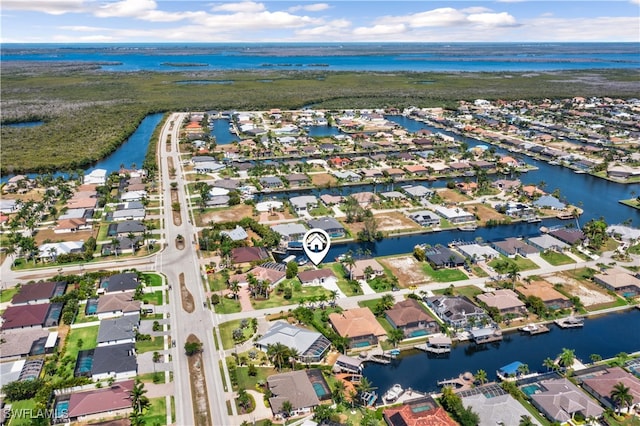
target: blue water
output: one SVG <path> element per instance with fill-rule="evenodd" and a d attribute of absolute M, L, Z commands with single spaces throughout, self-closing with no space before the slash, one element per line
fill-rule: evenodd
<path fill-rule="evenodd" d="M 232 143 L 235 141 L 240 141 L 240 138 L 236 135 L 229 132 L 230 119 L 215 119 L 213 121 L 214 127 L 210 133 L 211 136 L 215 137 L 217 145 L 224 145 Z"/>
<path fill-rule="evenodd" d="M 69 400 L 65 400 L 67 401 L 61 401 L 57 403 L 55 411 L 55 418 L 62 418 L 67 416 L 68 414 L 69 404 Z"/>
<path fill-rule="evenodd" d="M 532 71 L 588 69 L 631 69 L 640 67 L 639 43 L 456 43 L 275 43 L 195 43 L 165 44 L 159 43 L 127 44 L 20 44 L 7 43 L 2 45 L 0 61 L 64 61 L 109 62 L 101 67 L 105 71 L 198 71 L 221 70 L 281 70 L 374 71 Z M 170 66 L 171 63 L 196 64 L 200 66 Z"/>
<path fill-rule="evenodd" d="M 42 121 L 28 121 L 30 122 L 13 123 L 7 124 L 3 124 L 3 126 L 8 127 L 24 128 L 25 127 L 29 128 L 30 127 L 37 127 L 45 123 Z"/>
<path fill-rule="evenodd" d="M 547 372 L 542 363 L 547 357 L 554 358 L 565 348 L 574 350 L 577 358 L 586 363 L 590 362 L 590 355 L 595 353 L 605 358 L 610 358 L 621 352 L 631 353 L 640 350 L 640 341 L 637 330 L 640 330 L 640 310 L 633 310 L 587 319 L 583 328 L 571 329 L 561 329 L 552 324 L 550 333 L 532 336 L 518 333 L 505 334 L 503 341 L 480 346 L 469 343 L 460 344 L 454 347 L 449 356 L 431 356 L 423 352 L 415 352 L 397 359 L 387 366 L 373 363 L 367 363 L 363 374 L 379 389 L 383 392 L 395 383 L 401 384 L 405 389 L 409 387 L 416 390 L 427 391 L 438 390 L 437 381 L 455 377 L 467 371 L 474 373 L 479 369 L 485 369 L 490 380 L 496 379 L 495 370 L 516 360 L 528 365 L 530 371 Z"/>

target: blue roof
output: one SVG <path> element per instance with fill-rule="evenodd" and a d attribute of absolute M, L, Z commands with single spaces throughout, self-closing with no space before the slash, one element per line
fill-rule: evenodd
<path fill-rule="evenodd" d="M 499 371 L 501 374 L 506 375 L 516 374 L 519 366 L 523 364 L 519 361 L 515 361 L 513 362 L 500 368 Z"/>

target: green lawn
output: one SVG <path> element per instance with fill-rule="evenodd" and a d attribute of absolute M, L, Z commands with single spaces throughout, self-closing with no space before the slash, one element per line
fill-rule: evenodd
<path fill-rule="evenodd" d="M 99 241 L 104 241 L 109 239 L 108 234 L 109 223 L 104 223 L 100 225 L 97 237 L 96 236 L 96 241 L 101 242 Z"/>
<path fill-rule="evenodd" d="M 277 373 L 276 369 L 271 367 L 262 367 L 256 366 L 257 374 L 256 376 L 249 376 L 247 365 L 242 367 L 237 367 L 236 371 L 238 382 L 238 389 L 256 389 L 256 385 L 261 381 L 265 381 L 268 377 Z M 232 357 L 227 357 L 227 362 L 234 358 Z"/>
<path fill-rule="evenodd" d="M 576 263 L 573 259 L 565 254 L 553 251 L 548 251 L 544 252 L 541 252 L 540 257 L 549 263 L 554 266 L 569 264 Z"/>
<path fill-rule="evenodd" d="M 507 257 L 500 254 L 500 257 L 492 260 L 488 263 L 488 265 L 495 268 L 496 265 L 502 262 L 506 261 L 511 264 L 515 264 L 518 266 L 518 270 L 521 271 L 531 270 L 538 269 L 538 265 L 530 259 L 525 258 L 521 256 L 517 256 L 513 259 Z"/>
<path fill-rule="evenodd" d="M 138 375 L 137 378 L 144 383 L 149 383 L 164 384 L 165 382 L 165 373 L 163 372 L 157 372 L 153 373 L 149 373 Z"/>
<path fill-rule="evenodd" d="M 33 410 L 33 415 L 36 416 L 37 414 L 36 407 L 36 403 L 35 399 L 29 399 L 25 400 L 17 401 L 11 403 L 11 408 L 13 412 L 18 414 L 10 420 L 7 424 L 10 426 L 31 426 L 35 419 L 31 419 L 29 410 Z M 18 415 L 22 413 L 22 417 Z"/>
<path fill-rule="evenodd" d="M 71 329 L 67 342 L 65 350 L 65 357 L 70 356 L 75 360 L 79 351 L 94 348 L 97 346 L 97 340 L 99 325 Z M 80 340 L 82 340 L 82 344 L 80 345 Z"/>
<path fill-rule="evenodd" d="M 259 300 L 253 299 L 251 301 L 255 309 L 263 309 L 300 303 L 313 297 L 317 298 L 324 293 L 329 301 L 330 297 L 330 291 L 321 286 L 302 286 L 296 285 L 290 282 L 288 285 L 293 285 L 293 296 L 289 299 L 284 299 L 284 292 L 279 294 L 275 291 L 271 293 L 268 299 L 264 300 L 258 299 Z"/>
<path fill-rule="evenodd" d="M 481 267 L 477 266 L 472 266 L 471 268 L 474 275 L 478 277 L 487 277 L 488 275 Z"/>
<path fill-rule="evenodd" d="M 433 280 L 437 282 L 450 282 L 455 281 L 464 280 L 468 279 L 467 275 L 461 271 L 457 269 L 445 269 L 434 270 L 431 265 L 427 262 L 425 262 L 422 268 L 424 273 L 428 276 Z"/>
<path fill-rule="evenodd" d="M 160 274 L 154 273 L 143 273 L 142 275 L 144 280 L 145 279 L 149 286 L 154 287 L 158 286 L 162 286 L 163 282 L 163 278 Z"/>
<path fill-rule="evenodd" d="M 151 340 L 140 340 L 135 342 L 136 352 L 139 354 L 152 351 L 159 351 L 163 350 L 164 343 L 163 336 L 156 336 L 151 338 Z"/>
<path fill-rule="evenodd" d="M 234 299 L 230 299 L 226 297 L 220 297 L 220 303 L 214 306 L 215 312 L 221 314 L 227 314 L 241 312 L 241 306 L 239 301 Z"/>
<path fill-rule="evenodd" d="M 329 268 L 333 271 L 337 278 L 337 284 L 341 291 L 348 297 L 363 293 L 360 291 L 356 292 L 353 287 L 348 284 L 348 275 L 346 278 L 344 275 L 344 271 L 341 264 L 338 262 L 334 262 L 329 264 Z"/>
<path fill-rule="evenodd" d="M 233 330 L 239 328 L 242 320 L 239 319 L 226 322 L 219 325 L 220 334 L 222 341 L 223 349 L 230 349 L 234 347 L 235 343 L 233 339 Z M 243 329 L 245 341 L 253 336 L 253 329 L 249 326 Z"/>
<path fill-rule="evenodd" d="M 144 293 L 142 299 L 142 301 L 146 304 L 150 304 L 158 306 L 161 306 L 163 301 L 163 291 L 159 290 L 161 291 L 157 291 L 150 293 Z"/>
<path fill-rule="evenodd" d="M 81 303 L 78 313 L 75 318 L 73 322 L 75 324 L 86 323 L 90 322 L 99 321 L 97 315 L 91 315 L 87 316 L 85 313 L 85 305 Z"/>
<path fill-rule="evenodd" d="M 315 217 L 322 216 L 332 216 L 334 211 L 321 204 L 318 207 L 314 208 L 309 211 L 310 214 Z"/>
<path fill-rule="evenodd" d="M 640 254 L 640 244 L 636 244 L 636 245 L 630 247 L 628 251 L 631 254 L 636 254 L 636 255 Z"/>
<path fill-rule="evenodd" d="M 5 303 L 10 301 L 17 292 L 18 292 L 19 288 L 15 287 L 0 291 L 0 303 Z"/>
<path fill-rule="evenodd" d="M 146 425 L 167 425 L 166 418 L 166 401 L 165 397 L 159 397 L 157 398 L 150 398 L 150 406 L 146 411 L 143 417 Z"/>

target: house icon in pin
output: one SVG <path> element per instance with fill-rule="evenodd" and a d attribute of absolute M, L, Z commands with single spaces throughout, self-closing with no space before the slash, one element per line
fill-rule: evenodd
<path fill-rule="evenodd" d="M 323 235 L 319 233 L 314 233 L 309 235 L 305 242 L 306 247 L 311 251 L 317 253 L 323 251 L 327 244 L 327 242 Z"/>

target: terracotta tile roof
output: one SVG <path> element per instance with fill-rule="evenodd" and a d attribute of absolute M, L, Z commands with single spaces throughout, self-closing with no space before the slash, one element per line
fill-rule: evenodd
<path fill-rule="evenodd" d="M 243 263 L 247 263 L 264 259 L 268 258 L 268 255 L 265 249 L 260 247 L 240 247 L 232 250 L 232 261 L 234 264 Z"/>
<path fill-rule="evenodd" d="M 397 303 L 390 309 L 384 312 L 391 319 L 396 326 L 400 327 L 408 324 L 420 322 L 424 321 L 428 322 L 435 321 L 422 307 L 419 302 L 414 299 L 407 299 Z"/>
<path fill-rule="evenodd" d="M 434 409 L 414 412 L 411 405 L 403 405 L 400 407 L 395 407 L 384 410 L 383 415 L 388 425 L 393 426 L 456 426 L 458 425 L 446 412 L 441 406 Z"/>
<path fill-rule="evenodd" d="M 387 334 L 378 322 L 372 312 L 367 308 L 353 308 L 355 309 L 346 310 L 341 313 L 333 313 L 329 315 L 329 320 L 340 336 L 352 338 L 371 335 L 378 336 L 383 336 Z"/>

